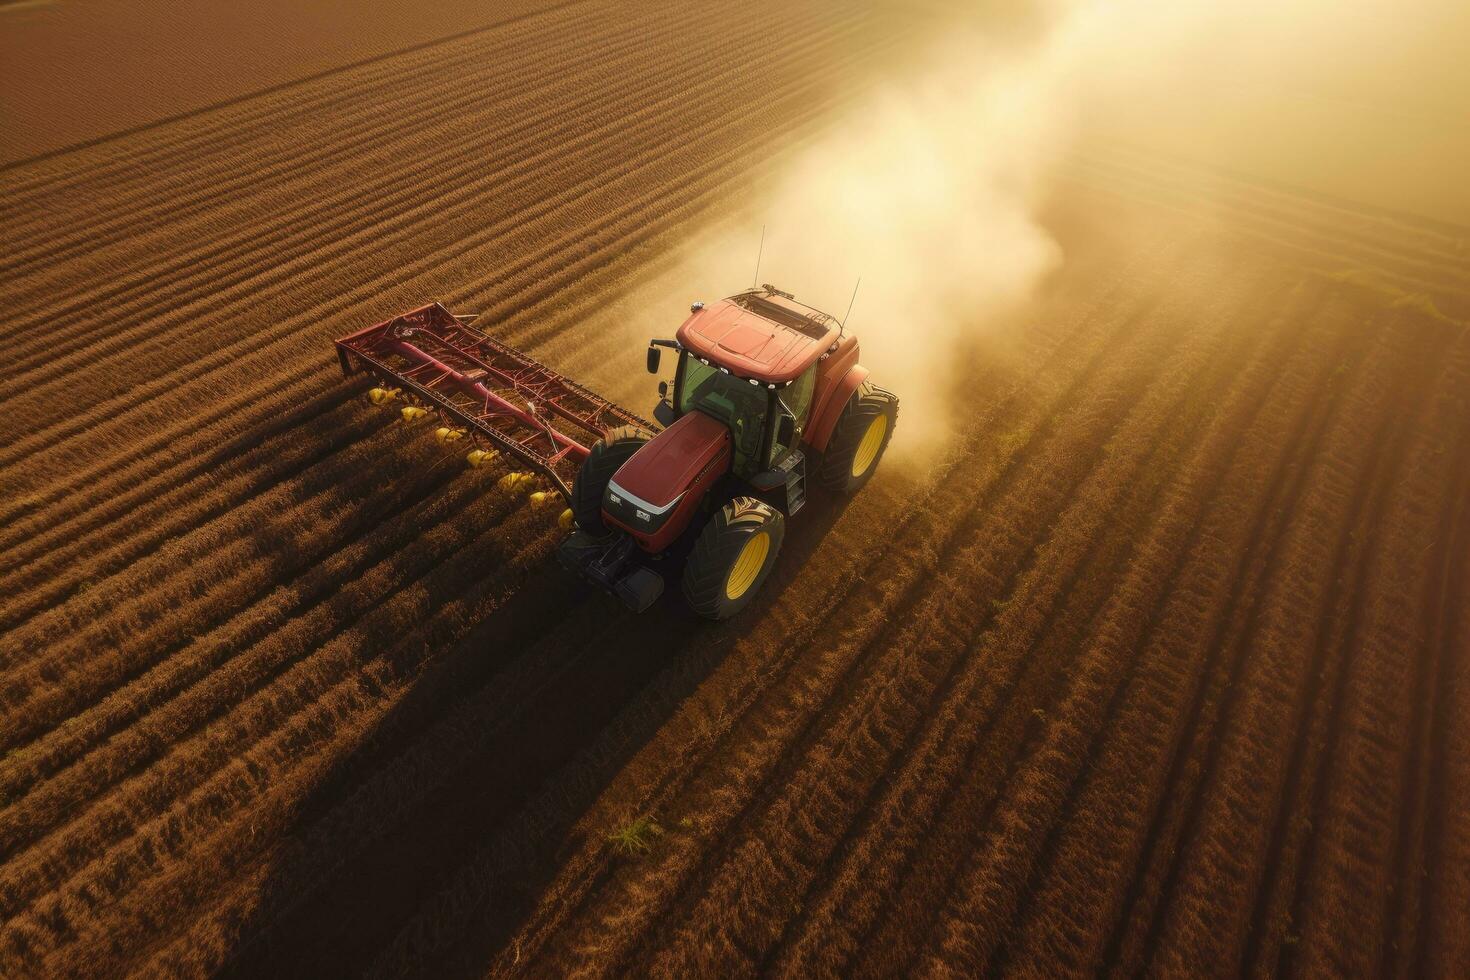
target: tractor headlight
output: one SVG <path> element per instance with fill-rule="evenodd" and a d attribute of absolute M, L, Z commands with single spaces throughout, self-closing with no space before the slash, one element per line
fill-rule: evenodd
<path fill-rule="evenodd" d="M 603 499 L 603 508 L 608 517 L 628 530 L 643 534 L 654 534 L 663 526 L 676 509 L 684 494 L 680 495 L 666 505 L 661 506 L 644 501 L 611 481 Z"/>

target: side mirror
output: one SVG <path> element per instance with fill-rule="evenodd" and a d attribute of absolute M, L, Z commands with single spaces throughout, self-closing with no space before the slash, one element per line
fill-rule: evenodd
<path fill-rule="evenodd" d="M 796 421 L 794 417 L 784 413 L 779 416 L 777 427 L 777 435 L 776 440 L 781 446 L 790 448 L 794 445 Z"/>
<path fill-rule="evenodd" d="M 657 389 L 661 399 L 668 399 L 668 381 L 659 381 Z"/>
<path fill-rule="evenodd" d="M 648 373 L 653 374 L 658 373 L 661 359 L 661 348 L 654 346 L 649 346 L 647 353 L 647 367 Z"/>

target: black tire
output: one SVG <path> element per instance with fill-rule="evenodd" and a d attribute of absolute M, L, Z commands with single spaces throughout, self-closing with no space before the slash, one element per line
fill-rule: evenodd
<path fill-rule="evenodd" d="M 891 439 L 897 418 L 898 402 L 896 396 L 865 381 L 850 398 L 835 426 L 817 471 L 818 482 L 829 490 L 844 494 L 853 494 L 872 477 Z"/>
<path fill-rule="evenodd" d="M 622 426 L 610 430 L 592 446 L 588 456 L 579 469 L 573 482 L 571 499 L 569 503 L 576 525 L 584 532 L 595 537 L 602 537 L 609 533 L 609 529 L 602 519 L 602 501 L 609 482 L 617 470 L 640 448 L 652 438 L 652 434 L 638 426 Z"/>
<path fill-rule="evenodd" d="M 753 599 L 774 566 L 784 535 L 784 517 L 779 511 L 752 497 L 737 497 L 710 518 L 696 541 L 685 567 L 682 582 L 685 598 L 693 610 L 708 619 L 721 620 L 736 614 Z"/>

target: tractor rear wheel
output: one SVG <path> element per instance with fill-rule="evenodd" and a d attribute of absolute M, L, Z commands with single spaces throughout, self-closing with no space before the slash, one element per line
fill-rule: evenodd
<path fill-rule="evenodd" d="M 638 426 L 620 426 L 610 430 L 592 446 L 588 456 L 579 469 L 573 483 L 570 505 L 576 525 L 584 532 L 595 537 L 601 537 L 609 533 L 609 529 L 602 519 L 602 503 L 608 484 L 615 473 L 634 453 L 652 438 L 652 434 Z"/>
<path fill-rule="evenodd" d="M 720 621 L 736 614 L 753 599 L 774 566 L 784 535 L 784 517 L 779 511 L 754 498 L 737 497 L 712 516 L 700 534 L 686 563 L 682 583 L 686 600 L 698 614 Z"/>
<path fill-rule="evenodd" d="M 864 381 L 849 400 L 835 426 L 818 468 L 817 476 L 820 483 L 830 490 L 845 494 L 855 493 L 871 478 L 890 440 L 896 423 L 898 404 L 895 396 Z"/>

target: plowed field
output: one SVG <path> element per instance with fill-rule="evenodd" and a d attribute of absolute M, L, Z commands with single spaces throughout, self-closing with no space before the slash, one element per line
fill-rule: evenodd
<path fill-rule="evenodd" d="M 1227 973 L 1465 976 L 1470 970 L 1470 261 L 1464 232 L 1116 149 L 1072 158 L 1043 219 L 1066 253 L 1002 354 L 976 357 L 950 448 L 922 466 L 896 454 L 851 504 L 818 498 L 790 527 L 779 567 L 754 607 L 723 625 L 697 620 L 671 596 L 637 617 L 555 568 L 556 509 L 539 509 L 384 409 L 338 373 L 330 339 L 431 299 L 480 312 L 494 335 L 644 412 L 651 382 L 603 303 L 672 268 L 668 256 L 711 215 L 735 209 L 921 26 L 908 9 L 807 3 L 560 4 L 0 170 L 3 265 L 0 379 L 0 975 L 561 975 Z"/>

